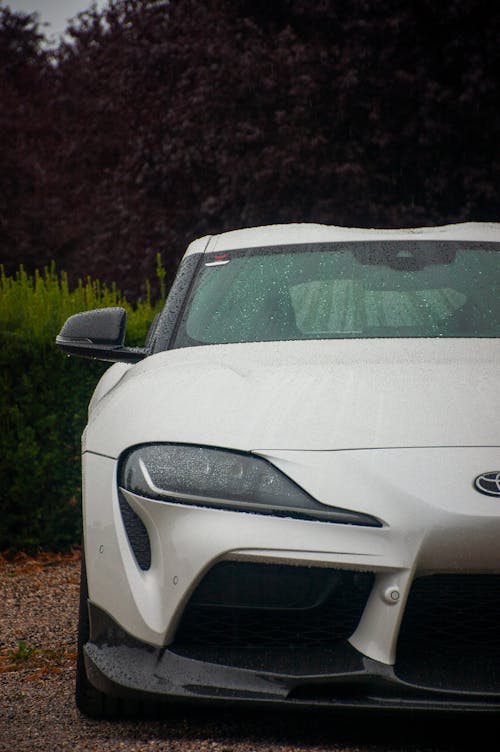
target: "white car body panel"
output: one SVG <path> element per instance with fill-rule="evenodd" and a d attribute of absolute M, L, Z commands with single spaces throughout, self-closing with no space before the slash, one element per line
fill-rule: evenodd
<path fill-rule="evenodd" d="M 322 450 L 417 446 L 490 446 L 498 443 L 498 418 L 500 411 L 500 389 L 496 389 L 500 365 L 500 340 L 422 339 L 336 340 L 238 344 L 178 349 L 152 356 L 124 373 L 119 388 L 93 404 L 83 449 L 117 458 L 130 445 L 146 442 L 171 441 L 209 445 L 251 451 L 262 447 L 272 449 Z"/>
<path fill-rule="evenodd" d="M 205 572 L 217 561 L 226 557 L 378 570 L 377 585 L 352 642 L 363 654 L 389 664 L 393 661 L 398 622 L 414 572 L 499 569 L 500 503 L 473 490 L 472 481 L 483 469 L 500 466 L 497 420 L 500 410 L 500 393 L 494 389 L 500 365 L 500 345 L 493 341 L 440 340 L 387 340 L 249 344 L 185 349 L 159 354 L 120 375 L 120 387 L 95 403 L 85 438 L 86 522 L 91 600 L 108 611 L 137 638 L 159 645 L 168 643 L 176 626 L 176 615 Z M 128 500 L 146 525 L 152 542 L 153 564 L 147 573 L 138 570 L 126 538 L 116 500 L 115 459 L 130 445 L 154 441 L 204 444 L 252 451 L 269 460 L 322 503 L 371 514 L 384 522 L 384 530 L 288 520 L 152 502 L 127 494 Z M 113 592 L 98 574 L 118 557 L 123 565 L 123 583 L 113 574 Z M 397 604 L 385 600 L 384 593 L 393 586 L 401 595 Z M 475 547 L 465 545 L 472 534 Z M 132 403 L 136 408 L 133 413 L 125 408 Z"/>
<path fill-rule="evenodd" d="M 500 237 L 499 223 L 470 222 L 431 227 L 396 229 L 364 228 L 356 228 L 308 223 L 281 224 L 235 230 L 214 236 L 207 236 L 192 242 L 185 255 L 203 252 L 225 251 L 246 248 L 305 243 L 349 242 L 379 240 L 404 240 L 408 239 L 429 240 L 469 240 L 498 241 Z"/>
<path fill-rule="evenodd" d="M 500 499 L 478 493 L 473 482 L 481 473 L 500 470 L 500 338 L 434 338 L 310 340 L 198 346 L 161 351 L 132 366 L 117 362 L 100 380 L 89 407 L 89 421 L 82 441 L 83 459 L 85 551 L 90 601 L 138 641 L 163 649 L 171 644 L 185 605 L 208 571 L 219 561 L 241 561 L 374 572 L 375 582 L 360 621 L 349 642 L 362 655 L 389 666 L 395 663 L 398 632 L 415 576 L 439 573 L 500 574 Z M 329 523 L 155 501 L 122 489 L 126 500 L 145 526 L 151 545 L 151 566 L 145 572 L 138 566 L 120 513 L 117 471 L 121 454 L 135 445 L 174 442 L 249 452 L 269 461 L 320 503 L 374 517 L 381 527 Z M 283 244 L 406 239 L 500 241 L 499 224 L 472 223 L 434 228 L 384 230 L 329 227 L 321 225 L 279 225 L 231 232 L 194 241 L 186 255 Z"/>
<path fill-rule="evenodd" d="M 386 663 L 393 663 L 398 625 L 414 573 L 477 571 L 499 572 L 498 542 L 500 535 L 499 500 L 478 495 L 471 484 L 479 468 L 499 465 L 500 446 L 487 448 L 393 449 L 338 452 L 259 452 L 323 502 L 378 515 L 384 523 L 383 529 L 326 524 L 191 507 L 147 500 L 128 493 L 127 499 L 145 522 L 152 544 L 152 568 L 145 573 L 138 570 L 121 523 L 114 478 L 116 464 L 112 459 L 85 453 L 87 554 L 91 600 L 114 616 L 133 636 L 152 644 L 168 644 L 176 627 L 178 613 L 206 571 L 221 559 L 332 566 L 378 572 L 376 584 L 362 620 L 351 641 L 363 654 Z M 399 592 L 397 604 L 386 597 L 391 588 Z M 331 488 L 337 489 L 334 500 L 331 495 Z M 105 502 L 111 493 L 114 503 Z M 112 575 L 113 589 L 107 584 Z"/>

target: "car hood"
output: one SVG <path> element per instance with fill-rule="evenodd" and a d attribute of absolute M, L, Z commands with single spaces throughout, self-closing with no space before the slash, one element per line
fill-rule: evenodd
<path fill-rule="evenodd" d="M 499 387 L 500 339 L 374 339 L 252 343 L 185 348 L 157 354 L 130 368 L 119 363 L 106 373 L 93 398 L 83 447 L 88 450 L 115 457 L 128 446 L 144 442 L 169 441 L 228 447 L 248 451 L 270 449 L 305 450 L 332 450 L 393 447 L 500 446 L 500 391 Z"/>

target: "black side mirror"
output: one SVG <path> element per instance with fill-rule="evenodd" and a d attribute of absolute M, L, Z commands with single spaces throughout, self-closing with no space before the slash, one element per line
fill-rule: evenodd
<path fill-rule="evenodd" d="M 56 346 L 65 353 L 71 355 L 113 362 L 127 362 L 134 363 L 144 358 L 148 353 L 147 348 L 140 348 L 124 347 L 127 312 L 122 308 L 116 307 L 92 310 L 76 314 L 68 318 L 56 339 Z"/>

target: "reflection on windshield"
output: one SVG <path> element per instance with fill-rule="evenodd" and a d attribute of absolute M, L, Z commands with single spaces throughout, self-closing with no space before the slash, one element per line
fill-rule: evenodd
<path fill-rule="evenodd" d="M 279 340 L 360 337 L 496 337 L 500 335 L 500 243 L 391 241 L 385 242 L 338 244 L 247 250 L 208 256 L 199 273 L 178 331 L 175 347 L 209 344 Z"/>

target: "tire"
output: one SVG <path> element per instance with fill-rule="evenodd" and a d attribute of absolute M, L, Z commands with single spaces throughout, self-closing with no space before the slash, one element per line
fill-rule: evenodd
<path fill-rule="evenodd" d="M 86 673 L 83 648 L 89 639 L 90 633 L 88 606 L 88 591 L 84 551 L 82 545 L 81 573 L 78 628 L 77 639 L 77 656 L 75 694 L 76 704 L 80 712 L 91 718 L 120 718 L 138 713 L 140 709 L 140 703 L 107 695 L 94 687 L 89 681 Z"/>

